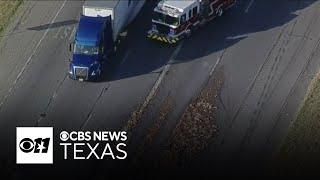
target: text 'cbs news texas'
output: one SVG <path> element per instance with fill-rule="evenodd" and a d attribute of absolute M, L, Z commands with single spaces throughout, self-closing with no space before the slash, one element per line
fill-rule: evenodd
<path fill-rule="evenodd" d="M 16 152 L 17 164 L 53 164 L 53 151 L 57 149 L 62 150 L 63 154 L 61 159 L 66 160 L 101 160 L 105 159 L 120 160 L 126 159 L 128 155 L 126 150 L 127 146 L 126 142 L 128 138 L 127 136 L 127 132 L 123 131 L 70 131 L 72 132 L 64 131 L 60 132 L 58 141 L 54 141 L 53 136 L 53 127 L 17 127 Z M 60 159 L 60 157 L 56 157 L 56 159 Z"/>

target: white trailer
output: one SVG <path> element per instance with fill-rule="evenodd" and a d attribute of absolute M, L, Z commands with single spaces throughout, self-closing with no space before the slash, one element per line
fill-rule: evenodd
<path fill-rule="evenodd" d="M 83 14 L 84 16 L 95 17 L 106 17 L 111 16 L 111 20 L 113 33 L 113 39 L 115 42 L 118 38 L 121 32 L 123 32 L 127 26 L 131 23 L 138 14 L 142 8 L 145 2 L 145 0 L 97 0 L 91 1 L 93 0 L 89 0 L 84 2 L 83 9 Z"/>

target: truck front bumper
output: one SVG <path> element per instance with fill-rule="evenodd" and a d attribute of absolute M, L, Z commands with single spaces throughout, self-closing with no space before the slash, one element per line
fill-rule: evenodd
<path fill-rule="evenodd" d="M 100 77 L 101 76 L 95 75 L 91 75 L 87 77 L 78 77 L 73 74 L 72 75 L 69 71 L 68 75 L 69 73 L 69 77 L 70 79 L 82 82 L 85 81 L 98 81 Z"/>
<path fill-rule="evenodd" d="M 83 81 L 95 81 L 99 79 L 101 74 L 101 72 L 100 68 L 92 70 L 91 68 L 87 67 L 80 67 L 74 66 L 72 67 L 71 67 L 69 72 L 69 77 L 74 80 Z M 85 70 L 86 71 L 84 74 L 78 75 L 80 74 L 76 72 L 76 68 Z"/>
<path fill-rule="evenodd" d="M 172 37 L 167 35 L 161 34 L 157 32 L 153 31 L 149 31 L 147 37 L 148 38 L 152 40 L 156 40 L 162 42 L 170 44 L 175 44 L 179 42 L 180 40 L 180 38 L 176 37 Z"/>

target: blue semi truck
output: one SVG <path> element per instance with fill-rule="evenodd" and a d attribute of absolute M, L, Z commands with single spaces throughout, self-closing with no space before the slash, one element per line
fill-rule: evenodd
<path fill-rule="evenodd" d="M 109 0 L 91 1 L 92 0 L 84 2 L 83 10 L 75 36 L 74 41 L 70 43 L 70 50 L 72 53 L 72 58 L 70 59 L 69 76 L 72 79 L 82 81 L 86 81 L 99 80 L 102 74 L 104 67 L 104 63 L 110 59 L 110 55 L 116 52 L 118 41 L 121 34 L 141 10 L 145 2 L 144 0 Z"/>

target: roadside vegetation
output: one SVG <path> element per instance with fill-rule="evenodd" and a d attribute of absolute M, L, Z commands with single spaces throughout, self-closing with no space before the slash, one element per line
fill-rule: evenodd
<path fill-rule="evenodd" d="M 310 174 L 318 172 L 314 170 L 320 167 L 320 123 L 320 74 L 319 72 L 313 80 L 309 88 L 306 96 L 300 108 L 296 120 L 292 124 L 289 129 L 288 133 L 281 146 L 279 152 L 275 156 L 275 162 L 271 163 L 276 166 L 278 168 L 272 168 L 275 173 L 284 175 L 290 173 L 291 175 L 294 174 L 301 175 L 306 173 Z"/>
<path fill-rule="evenodd" d="M 0 35 L 4 30 L 10 21 L 10 20 L 17 10 L 20 5 L 22 4 L 23 0 L 0 0 Z"/>

